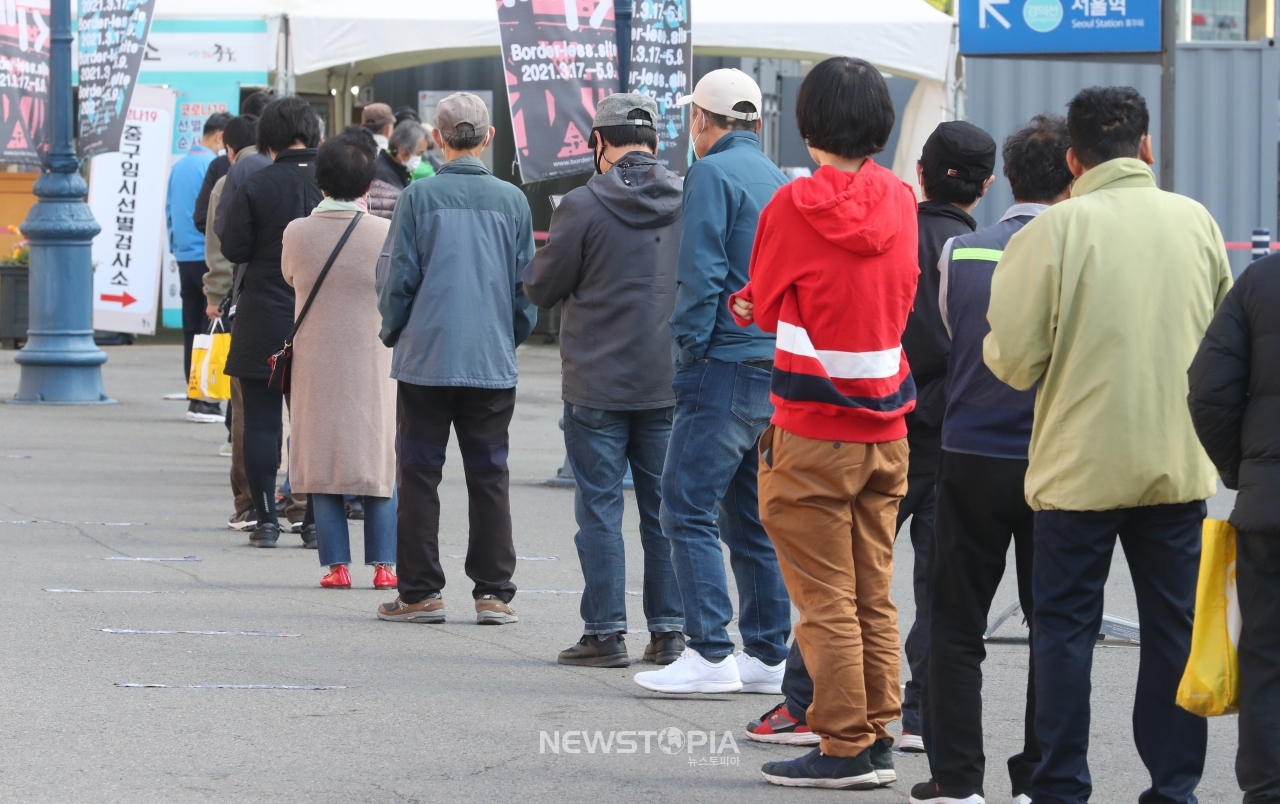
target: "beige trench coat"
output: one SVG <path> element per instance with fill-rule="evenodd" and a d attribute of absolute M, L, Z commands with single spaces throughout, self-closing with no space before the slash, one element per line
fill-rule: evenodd
<path fill-rule="evenodd" d="M 352 233 L 325 280 L 295 338 L 290 421 L 290 484 L 296 492 L 363 495 L 388 498 L 393 495 L 395 476 L 396 383 L 390 377 L 392 351 L 378 340 L 381 324 L 375 281 L 375 268 L 390 226 L 388 221 L 366 213 Z M 296 292 L 295 317 L 300 313 L 324 265 L 355 213 L 333 210 L 290 222 L 283 235 L 282 274 Z"/>

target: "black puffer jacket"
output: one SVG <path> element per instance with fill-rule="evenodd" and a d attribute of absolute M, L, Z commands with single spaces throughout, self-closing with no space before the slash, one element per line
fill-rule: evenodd
<path fill-rule="evenodd" d="M 279 154 L 273 163 L 247 177 L 228 206 L 221 241 L 222 254 L 233 263 L 244 264 L 232 332 L 232 343 L 226 366 L 227 375 L 247 379 L 267 379 L 270 375 L 268 358 L 282 347 L 293 325 L 295 297 L 293 289 L 285 282 L 281 270 L 282 237 L 285 229 L 292 220 L 308 216 L 323 197 L 315 179 L 316 149 L 290 149 Z"/>
<path fill-rule="evenodd" d="M 1230 521 L 1239 531 L 1280 537 L 1280 253 L 1254 263 L 1245 270 L 1218 310 L 1189 370 L 1191 416 L 1200 440 L 1218 469 L 1226 486 L 1239 491 Z"/>

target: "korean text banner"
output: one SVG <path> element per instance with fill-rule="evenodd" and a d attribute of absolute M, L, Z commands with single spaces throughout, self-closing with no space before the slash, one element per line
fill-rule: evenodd
<path fill-rule="evenodd" d="M 679 96 L 691 92 L 692 48 L 689 25 L 689 0 L 640 0 L 635 6 L 632 41 L 631 73 L 629 83 L 632 92 L 653 96 L 658 105 L 660 116 L 657 126 L 659 137 L 659 161 L 670 171 L 683 175 L 689 164 L 688 119 L 689 107 L 675 106 Z"/>
<path fill-rule="evenodd" d="M 498 10 L 506 80 L 517 154 L 522 181 L 527 183 L 593 170 L 593 158 L 587 140 L 598 101 L 618 90 L 617 49 L 612 0 L 499 0 Z"/>
<path fill-rule="evenodd" d="M 80 0 L 78 43 L 79 111 L 79 130 L 78 149 L 81 157 L 118 150 L 126 122 L 125 117 L 142 62 L 153 14 L 155 0 Z"/>
<path fill-rule="evenodd" d="M 46 128 L 49 94 L 49 0 L 5 0 L 0 11 L 0 111 L 4 119 L 0 123 L 0 162 L 16 164 L 41 164 L 48 150 L 49 144 Z"/>
<path fill-rule="evenodd" d="M 94 268 L 93 308 L 95 329 L 143 334 L 155 333 L 162 259 L 165 252 L 165 203 L 176 92 L 162 87 L 140 86 L 135 91 L 123 122 L 120 150 L 97 155 L 90 160 L 89 207 L 102 228 L 91 245 Z"/>

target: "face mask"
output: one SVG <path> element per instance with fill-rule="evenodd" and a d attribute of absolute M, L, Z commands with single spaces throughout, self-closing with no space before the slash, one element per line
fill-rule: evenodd
<path fill-rule="evenodd" d="M 420 155 L 410 156 L 408 161 L 405 163 L 405 167 L 411 174 L 417 170 L 422 161 L 422 157 Z"/>

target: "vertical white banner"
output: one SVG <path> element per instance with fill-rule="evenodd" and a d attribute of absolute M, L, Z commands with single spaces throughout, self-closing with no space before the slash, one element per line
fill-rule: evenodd
<path fill-rule="evenodd" d="M 138 86 L 133 94 L 120 143 L 120 151 L 100 154 L 91 158 L 88 203 L 102 230 L 91 247 L 94 266 L 94 329 L 141 334 L 155 333 L 162 261 L 166 253 L 165 205 L 176 91 L 152 86 Z"/>

